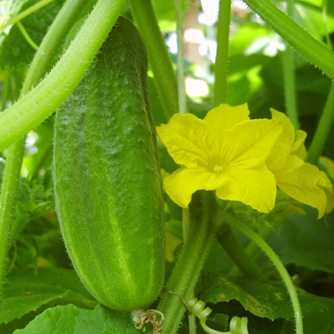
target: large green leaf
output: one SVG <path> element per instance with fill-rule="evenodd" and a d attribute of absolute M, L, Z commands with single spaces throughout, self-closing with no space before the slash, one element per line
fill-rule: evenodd
<path fill-rule="evenodd" d="M 59 269 L 39 269 L 37 271 L 30 269 L 9 275 L 4 286 L 4 296 L 2 304 L 2 311 L 0 317 L 0 323 L 6 323 L 21 317 L 31 311 L 35 311 L 42 306 L 51 303 L 54 305 L 71 303 L 86 308 L 92 308 L 96 305 L 96 301 L 86 290 L 76 275 L 73 270 Z"/>
<path fill-rule="evenodd" d="M 7 35 L 3 36 L 3 40 L 0 47 L 0 65 L 3 69 L 7 69 L 11 71 L 22 71 L 31 62 L 36 51 L 25 39 L 15 23 L 10 29 Z M 39 45 L 52 22 L 61 8 L 65 0 L 54 0 L 49 4 L 21 20 L 21 22 L 28 34 L 35 43 L 35 44 Z M 37 3 L 40 0 L 30 0 L 23 3 L 18 12 L 22 12 Z"/>
<path fill-rule="evenodd" d="M 293 318 L 294 314 L 288 293 L 283 283 L 278 281 L 258 281 L 245 278 L 219 275 L 210 273 L 205 273 L 202 277 L 198 288 L 199 298 L 204 301 L 213 303 L 226 302 L 237 300 L 248 311 L 261 318 L 265 317 L 272 320 L 281 318 L 288 320 Z M 304 322 L 313 326 L 305 328 L 305 334 L 316 334 L 314 333 L 332 334 L 331 329 L 334 325 L 334 300 L 329 298 L 314 296 L 298 288 L 298 294 L 300 301 Z"/>
<path fill-rule="evenodd" d="M 14 334 L 98 334 L 108 334 L 112 333 L 129 334 L 134 334 L 139 332 L 133 326 L 119 318 L 114 314 L 99 304 L 94 310 L 87 310 L 81 309 L 73 305 L 61 306 L 48 309 L 29 323 L 27 327 L 21 330 L 16 330 Z"/>
<path fill-rule="evenodd" d="M 333 214 L 325 216 L 325 218 L 318 220 L 316 219 L 317 213 L 312 209 L 305 206 L 304 209 L 307 214 L 302 216 L 298 215 L 292 215 L 283 221 L 280 231 L 274 232 L 268 240 L 269 243 L 285 265 L 293 263 L 313 270 L 319 270 L 334 274 L 334 221 Z"/>

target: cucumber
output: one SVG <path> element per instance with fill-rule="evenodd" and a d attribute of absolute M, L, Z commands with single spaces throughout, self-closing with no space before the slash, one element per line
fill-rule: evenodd
<path fill-rule="evenodd" d="M 65 245 L 74 266 L 84 285 L 99 302 L 114 310 L 129 311 L 149 306 L 158 296 L 162 288 L 164 276 L 164 225 L 163 218 L 164 206 L 155 132 L 148 99 L 147 76 L 147 57 L 144 42 L 133 24 L 121 16 L 114 28 L 79 85 L 56 113 L 54 144 L 54 178 L 56 209 Z"/>

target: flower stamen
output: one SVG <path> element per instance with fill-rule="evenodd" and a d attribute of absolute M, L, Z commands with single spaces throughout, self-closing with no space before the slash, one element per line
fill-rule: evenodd
<path fill-rule="evenodd" d="M 219 174 L 223 171 L 223 167 L 219 165 L 215 165 L 213 168 L 213 172 L 217 174 Z"/>

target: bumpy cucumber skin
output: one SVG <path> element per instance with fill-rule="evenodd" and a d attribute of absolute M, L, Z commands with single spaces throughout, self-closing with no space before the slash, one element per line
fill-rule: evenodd
<path fill-rule="evenodd" d="M 55 127 L 54 150 L 54 176 L 57 213 L 66 247 L 75 268 L 84 285 L 98 301 L 114 310 L 128 311 L 149 306 L 158 296 L 162 288 L 164 276 L 164 234 L 162 185 L 157 153 L 156 136 L 148 103 L 147 72 L 147 61 L 145 45 L 137 30 L 130 21 L 120 17 L 112 32 L 78 87 L 57 112 Z"/>

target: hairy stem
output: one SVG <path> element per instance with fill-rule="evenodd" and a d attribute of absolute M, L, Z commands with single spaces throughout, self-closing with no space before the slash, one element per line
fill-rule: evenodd
<path fill-rule="evenodd" d="M 51 68 L 55 56 L 64 39 L 75 22 L 80 13 L 89 0 L 72 0 L 66 2 L 64 6 L 55 19 L 44 38 L 34 58 L 24 83 L 22 90 L 23 94 L 25 94 L 40 81 Z"/>
<path fill-rule="evenodd" d="M 264 240 L 250 228 L 244 224 L 240 222 L 235 218 L 229 214 L 225 213 L 222 213 L 222 217 L 230 224 L 236 228 L 254 242 L 269 258 L 273 263 L 281 276 L 290 296 L 294 312 L 296 324 L 296 334 L 303 334 L 303 328 L 302 315 L 298 297 L 296 290 L 290 277 L 287 271 L 280 260 L 276 254 Z"/>
<path fill-rule="evenodd" d="M 185 242 L 180 255 L 174 268 L 166 289 L 179 294 L 186 303 L 192 294 L 199 275 L 206 258 L 211 243 L 218 228 L 214 218 L 215 207 L 212 193 L 206 192 L 198 192 L 193 195 L 193 199 L 190 208 L 190 230 L 186 242 Z M 165 320 L 163 324 L 163 328 L 161 334 L 176 334 L 186 309 L 179 297 L 173 294 L 165 292 L 158 306 L 158 310 L 164 314 Z"/>
<path fill-rule="evenodd" d="M 24 150 L 24 140 L 20 140 L 9 148 L 6 163 L 1 190 L 0 201 L 0 277 L 0 311 L 1 313 L 2 293 L 2 285 L 6 272 L 6 259 L 8 248 L 8 241 L 10 240 L 11 228 L 15 213 L 15 207 L 19 183 L 20 173 Z"/>
<path fill-rule="evenodd" d="M 94 58 L 113 26 L 122 10 L 126 0 L 116 0 L 112 2 L 109 0 L 99 0 L 91 13 L 63 56 L 46 77 L 31 91 L 11 107 L 0 114 L 0 149 L 3 149 L 21 138 L 52 114 L 63 102 L 71 93 L 78 84 Z"/>
<path fill-rule="evenodd" d="M 166 122 L 174 113 L 178 113 L 178 93 L 176 76 L 162 34 L 161 34 L 151 1 L 152 0 L 130 0 L 132 10 L 137 26 L 145 41 L 148 53 L 149 62 L 153 72 L 155 81 L 162 103 L 165 112 Z"/>
<path fill-rule="evenodd" d="M 259 268 L 252 259 L 247 253 L 244 248 L 234 234 L 232 230 L 228 224 L 224 224 L 217 235 L 217 239 L 220 244 L 231 258 L 243 274 L 247 277 L 255 279 L 265 279 L 265 277 Z"/>

